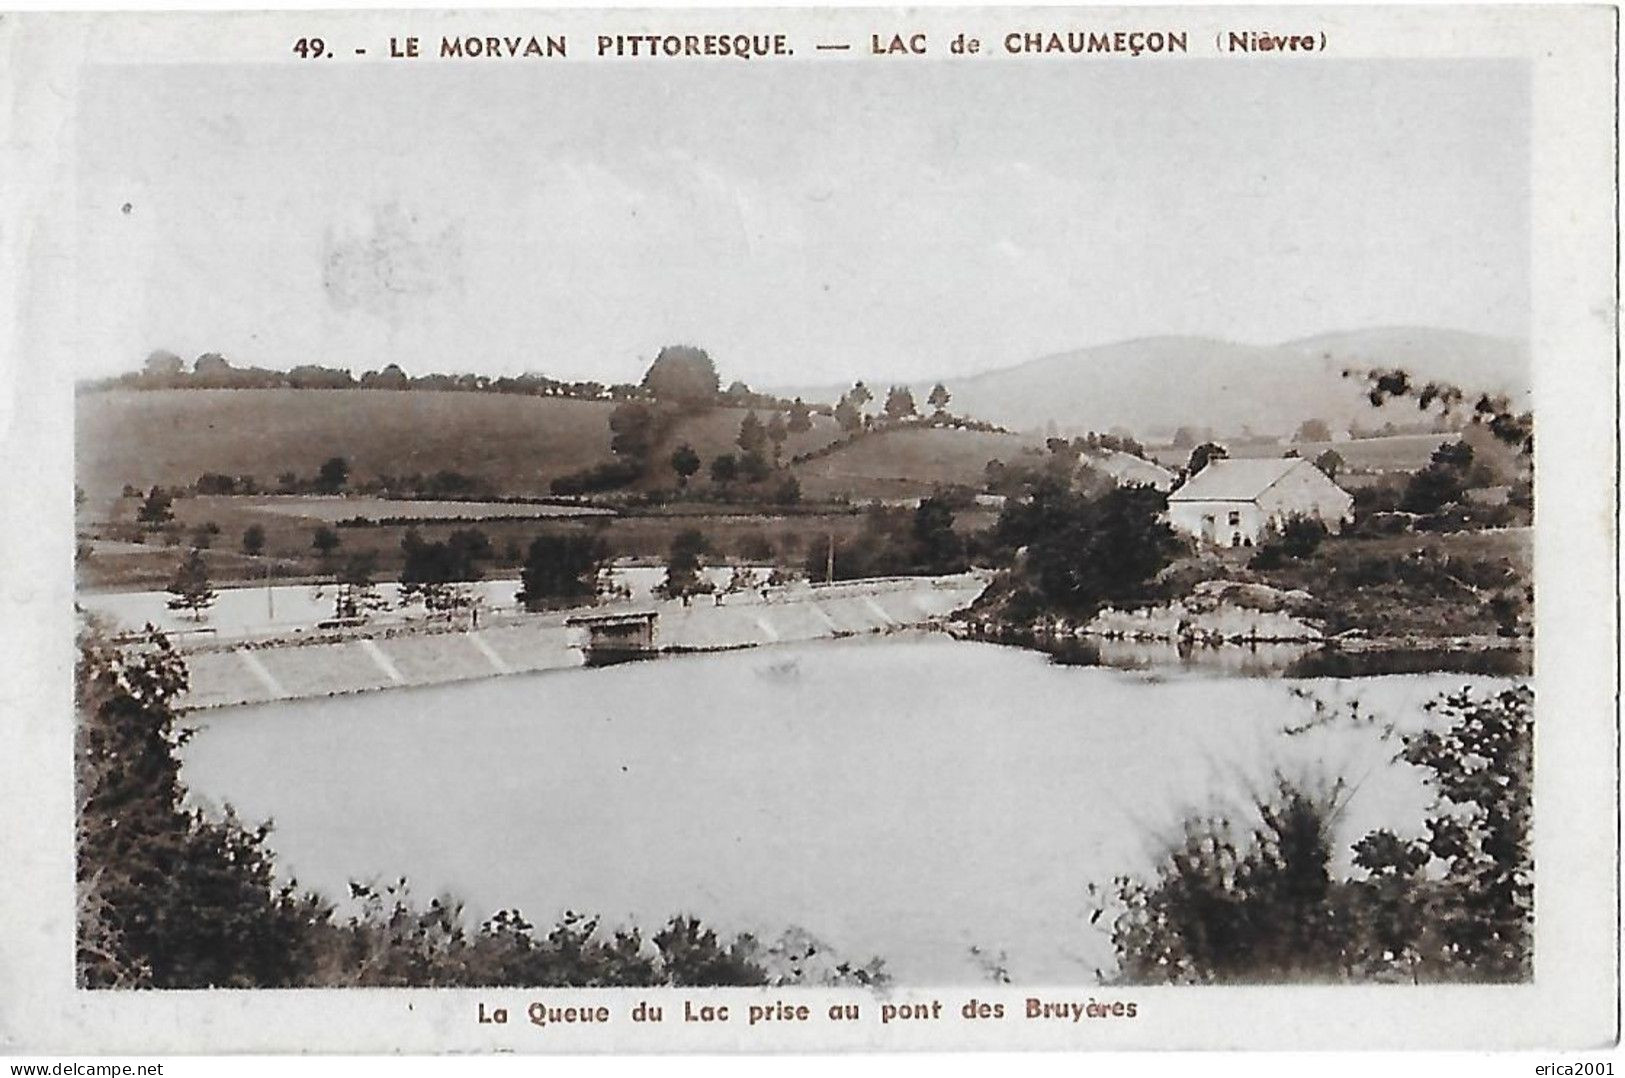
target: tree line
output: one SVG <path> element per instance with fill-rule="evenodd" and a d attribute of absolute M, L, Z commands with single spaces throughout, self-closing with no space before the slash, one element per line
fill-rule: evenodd
<path fill-rule="evenodd" d="M 790 401 L 751 390 L 745 383 L 736 380 L 723 391 L 714 378 L 714 366 L 703 350 L 685 345 L 673 345 L 663 348 L 641 382 L 608 383 L 596 380 L 565 380 L 534 372 L 508 376 L 431 372 L 411 376 L 396 362 L 356 375 L 349 369 L 315 364 L 296 365 L 287 370 L 235 365 L 217 351 L 199 354 L 190 365 L 176 353 L 162 349 L 149 353 L 139 370 L 88 383 L 90 389 L 356 389 L 398 391 L 482 392 L 592 400 L 660 400 L 685 405 L 773 408 L 789 408 Z M 707 388 L 704 370 L 708 366 L 713 375 Z"/>

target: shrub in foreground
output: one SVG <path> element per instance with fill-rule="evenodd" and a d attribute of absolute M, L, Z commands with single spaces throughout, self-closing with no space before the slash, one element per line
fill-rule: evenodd
<path fill-rule="evenodd" d="M 1120 876 L 1114 883 L 1112 937 L 1119 965 L 1117 979 L 1127 983 L 1276 983 L 1287 981 L 1523 982 L 1532 976 L 1533 868 L 1529 829 L 1532 781 L 1533 693 L 1525 684 L 1484 696 L 1467 689 L 1441 696 L 1427 706 L 1443 724 L 1401 738 L 1398 760 L 1422 769 L 1434 801 L 1419 833 L 1406 836 L 1384 828 L 1353 843 L 1353 872 L 1333 874 L 1334 822 L 1349 791 L 1340 784 L 1320 793 L 1278 776 L 1275 790 L 1257 800 L 1259 823 L 1245 836 L 1222 816 L 1190 819 L 1149 877 Z M 1352 712 L 1318 720 L 1375 723 L 1375 718 Z"/>
<path fill-rule="evenodd" d="M 187 805 L 176 752 L 192 733 L 180 724 L 173 702 L 188 684 L 186 665 L 164 635 L 151 629 L 136 643 L 114 645 L 93 625 L 80 636 L 76 692 L 79 720 L 76 738 L 77 978 L 83 988 L 751 985 L 805 983 L 868 985 L 888 980 L 879 960 L 858 966 L 825 957 L 829 950 L 795 929 L 769 947 L 745 933 L 726 940 L 690 916 L 675 916 L 649 941 L 636 928 L 603 929 L 596 918 L 569 911 L 544 934 L 515 910 L 500 911 L 470 931 L 458 901 L 442 896 L 419 908 L 403 880 L 386 887 L 351 884 L 352 912 L 342 916 L 329 901 L 276 878 L 268 825 L 244 826 L 229 809 L 218 819 Z"/>

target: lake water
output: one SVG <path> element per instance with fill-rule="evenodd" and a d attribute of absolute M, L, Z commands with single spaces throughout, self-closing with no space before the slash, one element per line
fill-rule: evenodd
<path fill-rule="evenodd" d="M 440 687 L 233 709 L 194 716 L 203 729 L 184 749 L 186 782 L 205 804 L 232 803 L 250 822 L 272 817 L 279 868 L 336 899 L 350 879 L 409 878 L 420 903 L 445 890 L 462 897 L 475 921 L 509 906 L 546 925 L 567 907 L 654 929 L 675 912 L 692 912 L 723 932 L 751 931 L 769 940 L 797 925 L 855 961 L 879 954 L 901 984 L 971 984 L 986 978 L 972 947 L 1001 960 L 1016 983 L 1080 983 L 1111 960 L 1105 919 L 1091 928 L 1085 886 L 1148 867 L 1157 837 L 1173 834 L 1186 811 L 1241 806 L 1249 788 L 1267 788 L 1273 770 L 1359 784 L 1343 821 L 1342 847 L 1376 826 L 1415 827 L 1427 800 L 1413 769 L 1389 763 L 1397 747 L 1361 730 L 1335 729 L 1287 738 L 1280 729 L 1309 715 L 1294 686 L 1333 701 L 1353 699 L 1417 724 L 1424 701 L 1473 679 L 1460 674 L 1307 681 L 1056 665 L 1037 652 L 922 634 L 677 657 L 604 669 L 555 672 Z"/>

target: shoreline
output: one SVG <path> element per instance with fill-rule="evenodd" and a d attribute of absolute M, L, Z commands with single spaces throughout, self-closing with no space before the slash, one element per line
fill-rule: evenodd
<path fill-rule="evenodd" d="M 451 624 L 345 628 L 312 636 L 210 641 L 179 646 L 190 670 L 190 684 L 179 705 L 188 711 L 434 685 L 591 665 L 588 635 L 568 621 L 579 614 L 641 613 L 651 618 L 651 641 L 637 651 L 649 655 L 719 652 L 769 645 L 880 634 L 938 624 L 973 601 L 986 585 L 985 577 L 969 573 L 943 577 L 885 578 L 810 586 L 762 595 L 741 592 L 722 602 L 616 604 L 532 614 L 508 614 L 483 620 L 480 628 Z"/>
<path fill-rule="evenodd" d="M 1203 665 L 1202 660 L 1259 656 L 1263 661 L 1278 655 L 1279 677 L 1358 677 L 1397 673 L 1472 673 L 1505 677 L 1533 677 L 1533 640 L 1475 635 L 1448 637 L 1342 635 L 1338 636 L 1190 635 L 1105 633 L 1082 628 L 1053 628 L 1031 623 L 1016 625 L 959 620 L 944 627 L 956 639 L 1018 647 L 1041 652 L 1064 665 L 1096 665 L 1135 669 L 1163 665 Z M 1165 652 L 1156 659 L 1132 660 L 1135 652 Z"/>

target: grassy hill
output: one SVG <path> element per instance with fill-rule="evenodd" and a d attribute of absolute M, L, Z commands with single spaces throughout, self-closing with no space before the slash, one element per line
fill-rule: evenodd
<path fill-rule="evenodd" d="M 653 479 L 656 486 L 671 486 L 674 474 L 665 465 L 672 451 L 684 441 L 693 446 L 702 459 L 702 470 L 696 481 L 703 480 L 713 459 L 720 454 L 740 452 L 736 441 L 741 423 L 749 409 L 717 408 L 701 413 L 684 416 L 666 433 L 654 455 L 658 467 Z M 782 449 L 783 460 L 818 449 L 837 439 L 841 433 L 834 419 L 814 414 L 812 430 L 798 434 L 790 433 Z M 766 422 L 770 415 L 769 411 L 757 410 L 758 418 Z"/>
<path fill-rule="evenodd" d="M 483 480 L 495 492 L 508 495 L 545 495 L 553 478 L 609 459 L 611 403 L 486 393 L 268 389 L 184 390 L 82 392 L 76 401 L 76 477 L 94 505 L 115 497 L 123 486 L 189 485 L 205 472 L 253 476 L 268 487 L 285 471 L 309 477 L 332 455 L 349 459 L 353 479 L 451 470 Z M 653 480 L 668 486 L 672 478 L 662 465 L 673 447 L 687 440 L 706 461 L 732 449 L 745 410 L 722 408 L 678 419 L 655 456 L 662 466 Z M 786 456 L 818 448 L 837 436 L 833 420 L 816 416 L 814 430 L 789 438 Z"/>
<path fill-rule="evenodd" d="M 986 463 L 992 459 L 1013 460 L 1023 449 L 1041 444 L 1039 439 L 1027 436 L 938 428 L 887 431 L 868 435 L 825 456 L 794 466 L 806 497 L 825 497 L 842 493 L 855 498 L 907 498 L 929 493 L 935 484 L 963 484 L 981 490 Z"/>

